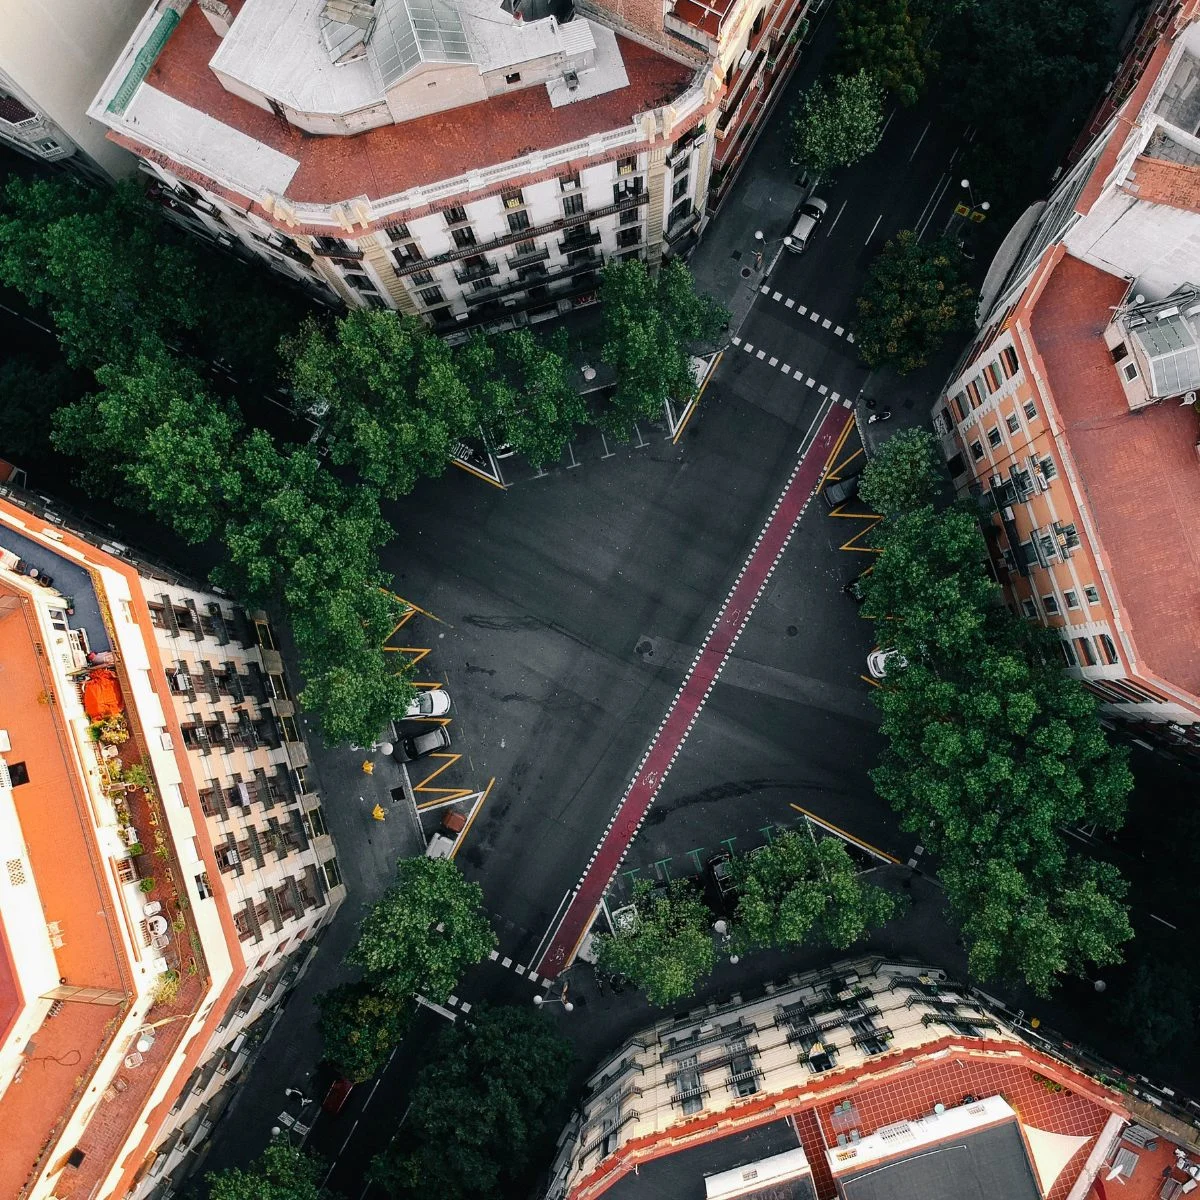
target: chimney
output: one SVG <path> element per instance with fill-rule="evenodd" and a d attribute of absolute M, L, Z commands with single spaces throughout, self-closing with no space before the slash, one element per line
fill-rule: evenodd
<path fill-rule="evenodd" d="M 223 37 L 228 33 L 233 21 L 233 14 L 228 4 L 223 0 L 199 0 L 199 5 L 210 25 L 219 37 Z"/>

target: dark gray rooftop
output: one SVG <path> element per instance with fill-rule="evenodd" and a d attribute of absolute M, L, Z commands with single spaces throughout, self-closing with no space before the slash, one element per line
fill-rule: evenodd
<path fill-rule="evenodd" d="M 906 1157 L 838 1177 L 839 1193 L 846 1200 L 1041 1200 L 1041 1194 L 1016 1121 L 978 1130 L 916 1151 Z"/>
<path fill-rule="evenodd" d="M 664 1156 L 639 1166 L 637 1173 L 629 1173 L 605 1191 L 603 1200 L 705 1200 L 705 1177 L 799 1148 L 802 1144 L 787 1121 L 779 1120 L 748 1131 L 736 1133 L 705 1144 Z M 818 1200 L 808 1177 L 789 1183 L 774 1183 L 769 1191 L 773 1200 Z"/>

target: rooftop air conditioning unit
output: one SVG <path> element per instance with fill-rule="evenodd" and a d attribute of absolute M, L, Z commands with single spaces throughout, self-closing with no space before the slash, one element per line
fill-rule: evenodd
<path fill-rule="evenodd" d="M 1197 401 L 1198 395 L 1195 390 L 1186 392 L 1182 399 L 1182 405 L 1195 405 Z"/>
<path fill-rule="evenodd" d="M 1156 315 L 1157 320 L 1165 320 L 1180 315 L 1180 310 L 1178 306 L 1173 305 L 1159 311 Z"/>
<path fill-rule="evenodd" d="M 569 91 L 576 91 L 579 85 L 579 79 L 577 71 L 573 69 L 564 70 L 563 79 Z"/>

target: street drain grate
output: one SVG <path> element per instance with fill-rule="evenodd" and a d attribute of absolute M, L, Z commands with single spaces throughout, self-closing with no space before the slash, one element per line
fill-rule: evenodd
<path fill-rule="evenodd" d="M 731 258 L 735 261 L 739 261 L 742 255 L 742 251 L 736 249 L 731 252 Z"/>

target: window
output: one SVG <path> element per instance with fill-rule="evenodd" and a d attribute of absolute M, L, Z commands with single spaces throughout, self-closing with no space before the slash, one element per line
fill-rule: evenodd
<path fill-rule="evenodd" d="M 474 293 L 480 293 L 492 290 L 495 285 L 490 280 L 485 278 L 473 282 L 471 286 Z"/>
<path fill-rule="evenodd" d="M 447 225 L 453 225 L 467 222 L 467 215 L 463 206 L 453 206 L 444 210 L 443 215 L 446 221 Z"/>
<path fill-rule="evenodd" d="M 501 197 L 503 205 L 507 209 L 513 209 L 518 208 L 524 205 L 524 200 L 523 195 L 520 189 L 511 189 L 502 193 Z"/>
<path fill-rule="evenodd" d="M 16 125 L 28 120 L 35 118 L 37 114 L 8 92 L 0 88 L 0 121 L 12 125 Z"/>
<path fill-rule="evenodd" d="M 640 211 L 636 208 L 630 208 L 623 210 L 620 214 L 619 225 L 631 225 L 639 222 L 640 218 Z"/>
<path fill-rule="evenodd" d="M 755 1071 L 749 1054 L 740 1054 L 733 1058 L 730 1065 L 730 1083 L 736 1095 L 740 1097 L 748 1096 L 757 1093 L 759 1089 Z"/>
<path fill-rule="evenodd" d="M 12 788 L 29 783 L 29 776 L 26 763 L 23 761 L 8 764 L 8 771 L 10 778 Z"/>
<path fill-rule="evenodd" d="M 692 212 L 692 202 L 690 198 L 686 198 L 677 204 L 671 211 L 669 217 L 669 225 L 673 225 L 688 218 Z"/>
<path fill-rule="evenodd" d="M 1075 646 L 1077 647 L 1081 665 L 1092 666 L 1097 665 L 1095 653 L 1092 647 L 1091 639 L 1084 637 L 1075 638 Z"/>
<path fill-rule="evenodd" d="M 445 299 L 440 287 L 433 287 L 418 291 L 418 297 L 425 305 L 430 306 L 442 303 Z"/>
<path fill-rule="evenodd" d="M 1073 590 L 1067 590 L 1063 593 L 1067 609 L 1076 609 L 1081 608 L 1077 592 Z"/>
<path fill-rule="evenodd" d="M 1074 667 L 1078 665 L 1077 659 L 1071 643 L 1063 639 L 1059 644 L 1067 667 Z"/>
<path fill-rule="evenodd" d="M 1026 598 L 1021 601 L 1023 614 L 1026 618 L 1033 619 L 1037 618 L 1037 611 L 1035 603 L 1032 599 Z"/>
<path fill-rule="evenodd" d="M 632 174 L 636 168 L 637 163 L 636 156 L 630 156 L 617 161 L 617 172 L 618 176 Z"/>
<path fill-rule="evenodd" d="M 988 392 L 993 393 L 999 390 L 1003 383 L 1003 377 L 1000 370 L 998 362 L 993 362 L 986 367 L 984 371 L 984 377 Z"/>
<path fill-rule="evenodd" d="M 468 226 L 452 228 L 452 238 L 457 248 L 463 249 L 476 245 L 476 240 L 473 230 Z M 528 224 L 528 219 L 524 212 L 510 215 L 509 221 L 512 225 L 513 216 L 523 216 Z"/>
<path fill-rule="evenodd" d="M 409 276 L 410 283 L 420 286 L 428 285 L 434 283 L 434 276 L 431 270 L 424 269 Z"/>
<path fill-rule="evenodd" d="M 1057 531 L 1061 544 L 1065 550 L 1072 551 L 1079 548 L 1080 542 L 1076 527 L 1073 523 L 1058 526 Z"/>
<path fill-rule="evenodd" d="M 578 171 L 573 173 L 560 179 L 560 184 L 563 191 L 578 189 L 580 186 L 580 176 Z"/>
<path fill-rule="evenodd" d="M 1101 649 L 1104 659 L 1108 665 L 1116 665 L 1120 662 L 1115 645 L 1112 638 L 1106 634 L 1100 634 L 1097 639 Z"/>
<path fill-rule="evenodd" d="M 969 410 L 967 405 L 965 392 L 959 392 L 950 399 L 958 421 L 964 421 Z"/>
<path fill-rule="evenodd" d="M 1052 456 L 1048 455 L 1041 459 L 1039 464 L 1046 481 L 1056 479 L 1058 472 Z"/>
<path fill-rule="evenodd" d="M 1110 349 L 1111 357 L 1114 362 L 1120 362 L 1128 356 L 1128 347 L 1123 341 Z"/>
<path fill-rule="evenodd" d="M 983 393 L 980 380 L 978 378 L 969 382 L 966 386 L 966 391 L 969 397 L 972 408 L 977 408 L 981 406 L 983 402 Z"/>
<path fill-rule="evenodd" d="M 294 773 L 297 793 L 301 795 L 308 793 L 310 788 L 307 778 L 306 768 L 302 766 L 294 767 Z"/>
<path fill-rule="evenodd" d="M 690 184 L 690 177 L 686 174 L 675 181 L 672 191 L 672 201 L 677 200 L 687 194 Z"/>
<path fill-rule="evenodd" d="M 563 201 L 564 216 L 572 216 L 582 214 L 584 210 L 584 198 L 581 193 L 564 196 Z"/>
<path fill-rule="evenodd" d="M 1132 382 L 1137 378 L 1139 373 L 1135 363 L 1131 361 L 1124 364 L 1122 368 L 1122 373 L 1126 382 Z"/>
<path fill-rule="evenodd" d="M 1027 420 L 1033 420 L 1037 418 L 1037 409 L 1034 401 L 1026 401 L 1023 406 L 1023 410 Z"/>
<path fill-rule="evenodd" d="M 640 226 L 622 229 L 618 232 L 617 243 L 619 247 L 628 247 L 637 245 L 641 237 L 641 233 Z"/>
<path fill-rule="evenodd" d="M 1041 599 L 1046 612 L 1052 614 L 1057 614 L 1059 610 L 1058 602 L 1055 596 L 1051 594 L 1042 595 Z"/>
<path fill-rule="evenodd" d="M 1000 351 L 1000 363 L 1006 378 L 1011 378 L 1016 374 L 1019 369 L 1019 361 L 1015 351 L 1012 347 L 1006 347 Z"/>
<path fill-rule="evenodd" d="M 305 812 L 305 822 L 311 837 L 316 838 L 326 835 L 328 831 L 321 808 L 313 808 Z"/>
<path fill-rule="evenodd" d="M 513 85 L 519 83 L 521 80 L 521 76 L 520 72 L 513 72 L 505 76 L 505 81 L 507 85 Z"/>
<path fill-rule="evenodd" d="M 408 227 L 406 223 L 402 223 L 394 226 L 388 227 L 386 231 L 394 242 L 398 242 L 410 239 L 411 235 Z"/>
<path fill-rule="evenodd" d="M 1002 436 L 999 428 L 994 426 L 988 429 L 987 434 L 987 439 L 990 446 L 994 448 L 1000 446 L 1002 440 Z"/>
<path fill-rule="evenodd" d="M 285 740 L 291 742 L 299 742 L 301 738 L 293 718 L 289 716 L 284 716 L 279 719 L 279 723 Z"/>
<path fill-rule="evenodd" d="M 970 448 L 972 456 L 975 460 L 983 459 L 984 451 L 982 443 L 978 441 L 971 442 Z"/>
<path fill-rule="evenodd" d="M 328 888 L 333 889 L 341 885 L 342 879 L 336 858 L 331 858 L 322 863 L 323 868 Z"/>
<path fill-rule="evenodd" d="M 521 209 L 507 214 L 507 219 L 510 231 L 514 233 L 520 232 L 529 228 L 531 223 L 529 215 L 527 211 Z"/>
<path fill-rule="evenodd" d="M 1086 585 L 1084 589 L 1086 599 L 1089 605 L 1098 605 L 1100 602 L 1100 596 L 1097 588 L 1093 585 Z"/>
<path fill-rule="evenodd" d="M 962 455 L 957 453 L 947 459 L 947 468 L 952 477 L 956 478 L 965 473 L 966 465 Z"/>
<path fill-rule="evenodd" d="M 1020 423 L 1018 416 L 1014 413 L 1006 416 L 1005 420 L 1007 428 L 1010 434 L 1016 434 L 1019 430 Z"/>
<path fill-rule="evenodd" d="M 697 1056 L 691 1055 L 679 1060 L 680 1069 L 676 1078 L 676 1101 L 681 1103 L 684 1114 L 695 1113 L 703 1107 L 703 1090 L 697 1065 Z"/>

